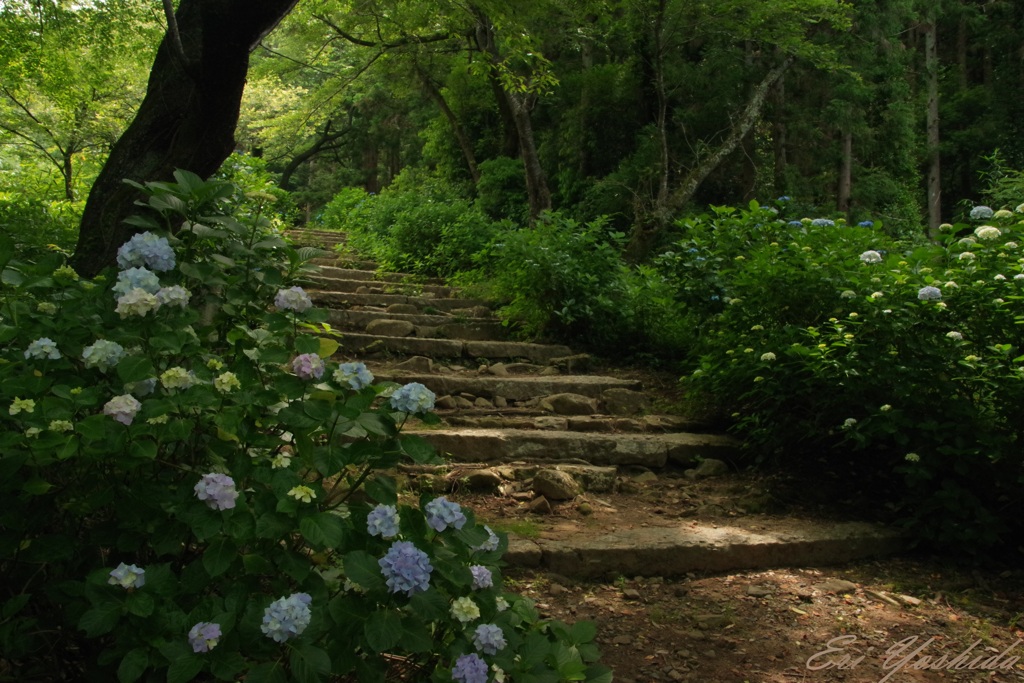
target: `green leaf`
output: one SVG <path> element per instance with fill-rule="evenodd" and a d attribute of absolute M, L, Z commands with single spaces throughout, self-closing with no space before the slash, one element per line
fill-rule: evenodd
<path fill-rule="evenodd" d="M 213 540 L 209 545 L 203 555 L 203 566 L 211 578 L 224 573 L 230 566 L 238 555 L 238 550 L 236 545 L 231 539 L 222 537 Z"/>
<path fill-rule="evenodd" d="M 320 346 L 320 339 L 311 335 L 299 335 L 295 341 L 295 350 L 297 354 L 303 354 L 318 353 Z"/>
<path fill-rule="evenodd" d="M 368 645 L 376 652 L 381 653 L 394 648 L 399 642 L 403 633 L 401 619 L 397 613 L 389 611 L 377 611 L 372 613 L 365 623 L 364 630 Z"/>
<path fill-rule="evenodd" d="M 595 664 L 587 668 L 586 673 L 586 679 L 587 683 L 612 683 L 613 679 L 613 671 L 605 665 Z"/>
<path fill-rule="evenodd" d="M 291 651 L 289 659 L 293 675 L 300 683 L 319 683 L 331 670 L 331 660 L 326 652 L 317 647 L 307 646 L 294 647 Z"/>
<path fill-rule="evenodd" d="M 212 674 L 220 680 L 233 681 L 237 679 L 239 673 L 244 670 L 246 665 L 245 660 L 242 655 L 236 652 L 218 652 L 214 657 L 210 659 L 210 670 Z"/>
<path fill-rule="evenodd" d="M 340 517 L 329 513 L 323 512 L 301 519 L 300 524 L 300 530 L 303 536 L 314 546 L 322 546 L 330 548 L 336 548 L 342 544 L 344 528 Z"/>
<path fill-rule="evenodd" d="M 573 624 L 570 630 L 570 637 L 572 642 L 577 645 L 592 642 L 596 636 L 597 630 L 596 623 L 591 621 L 580 621 Z"/>
<path fill-rule="evenodd" d="M 173 661 L 168 669 L 167 676 L 167 683 L 187 683 L 195 678 L 203 668 L 203 660 L 198 657 L 189 655 Z"/>
<path fill-rule="evenodd" d="M 146 648 L 135 648 L 127 653 L 122 660 L 118 668 L 117 673 L 118 679 L 120 683 L 132 683 L 142 676 L 149 664 L 149 657 Z"/>
<path fill-rule="evenodd" d="M 383 475 L 377 475 L 367 481 L 364 486 L 364 490 L 369 497 L 381 504 L 386 505 L 397 505 L 397 494 L 395 482 L 393 478 Z"/>
<path fill-rule="evenodd" d="M 340 345 L 337 341 L 328 338 L 320 337 L 319 339 L 319 344 L 318 355 L 322 358 L 326 359 L 331 357 L 338 349 Z"/>
<path fill-rule="evenodd" d="M 447 617 L 449 607 L 447 600 L 435 589 L 431 588 L 424 592 L 414 594 L 410 600 L 410 606 L 415 614 L 428 621 L 438 621 Z"/>
<path fill-rule="evenodd" d="M 421 464 L 426 464 L 438 461 L 439 457 L 436 450 L 430 443 L 420 436 L 407 434 L 402 436 L 399 440 L 402 451 L 412 460 L 416 463 Z"/>
<path fill-rule="evenodd" d="M 146 592 L 134 591 L 127 596 L 126 605 L 128 612 L 141 617 L 148 617 L 153 613 L 154 607 L 154 601 L 151 595 Z"/>
<path fill-rule="evenodd" d="M 357 550 L 349 553 L 344 556 L 343 564 L 345 575 L 352 581 L 366 590 L 384 587 L 384 579 L 377 559 L 366 552 Z"/>
<path fill-rule="evenodd" d="M 139 439 L 131 443 L 130 454 L 134 457 L 150 460 L 155 460 L 158 453 L 158 447 L 156 442 L 146 439 Z"/>
<path fill-rule="evenodd" d="M 154 367 L 148 357 L 144 356 L 136 356 L 125 356 L 117 365 L 117 373 L 122 382 L 127 384 L 141 381 L 149 379 L 157 375 Z"/>
<path fill-rule="evenodd" d="M 252 667 L 247 673 L 245 679 L 246 683 L 287 683 L 287 680 L 284 669 L 284 664 L 281 661 L 263 664 Z"/>
<path fill-rule="evenodd" d="M 95 637 L 109 632 L 116 626 L 122 615 L 122 605 L 118 602 L 107 602 L 96 606 L 84 613 L 79 621 L 78 628 L 86 632 L 87 637 Z"/>
<path fill-rule="evenodd" d="M 31 495 L 42 495 L 49 491 L 54 486 L 41 478 L 36 477 L 29 480 L 22 487 L 25 492 Z"/>
<path fill-rule="evenodd" d="M 7 601 L 0 612 L 0 618 L 6 620 L 16 615 L 28 602 L 31 598 L 31 594 L 27 593 L 23 593 Z"/>

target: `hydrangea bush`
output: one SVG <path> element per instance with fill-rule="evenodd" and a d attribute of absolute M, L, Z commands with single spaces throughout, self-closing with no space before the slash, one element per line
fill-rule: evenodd
<path fill-rule="evenodd" d="M 424 387 L 377 384 L 363 365 L 330 360 L 338 345 L 304 291 L 291 282 L 303 262 L 256 212 L 230 215 L 231 187 L 179 173 L 178 182 L 146 185 L 151 213 L 134 219 L 144 230 L 118 251 L 119 271 L 82 281 L 54 255 L 27 263 L 0 243 L 0 491 L 0 645 L 7 674 L 19 680 L 169 680 L 244 680 L 249 683 L 340 680 L 383 681 L 396 663 L 430 681 L 611 681 L 610 671 L 597 663 L 593 625 L 542 621 L 529 601 L 504 590 L 499 566 L 506 542 L 454 502 L 429 495 L 401 504 L 394 481 L 382 472 L 404 460 L 433 463 L 437 456 L 423 439 L 400 431 L 411 414 L 430 424 L 433 397 Z M 182 228 L 172 235 L 163 229 L 183 220 Z"/>
<path fill-rule="evenodd" d="M 687 236 L 661 263 L 701 335 L 693 350 L 692 373 L 684 380 L 696 397 L 713 402 L 733 418 L 733 426 L 758 458 L 791 468 L 818 467 L 839 474 L 850 486 L 869 485 L 882 494 L 897 518 L 920 536 L 947 545 L 974 549 L 1019 538 L 1024 431 L 1024 213 L 977 207 L 971 224 L 943 225 L 943 243 L 893 241 L 876 225 L 830 225 L 808 219 L 786 223 L 769 210 L 753 204 L 748 210 L 723 208 L 686 224 Z"/>

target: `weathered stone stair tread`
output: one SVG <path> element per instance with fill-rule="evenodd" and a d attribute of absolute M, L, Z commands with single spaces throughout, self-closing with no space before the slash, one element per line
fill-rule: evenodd
<path fill-rule="evenodd" d="M 315 276 L 309 279 L 321 290 L 335 292 L 355 292 L 361 288 L 376 288 L 382 291 L 378 293 L 407 293 L 411 291 L 420 292 L 430 292 L 440 298 L 458 298 L 451 296 L 456 293 L 453 288 L 445 285 L 409 283 L 404 283 L 397 281 L 377 281 L 345 279 Z"/>
<path fill-rule="evenodd" d="M 349 306 L 353 305 L 370 306 L 387 306 L 397 303 L 404 303 L 414 305 L 421 309 L 432 309 L 442 311 L 448 311 L 479 306 L 486 306 L 486 302 L 476 299 L 452 298 L 437 298 L 396 294 L 362 294 L 342 292 L 334 292 L 316 289 L 309 289 L 308 294 L 317 305 L 332 306 Z"/>
<path fill-rule="evenodd" d="M 535 362 L 548 362 L 553 359 L 569 355 L 572 351 L 565 346 L 503 341 L 472 341 L 411 337 L 388 337 L 358 333 L 345 333 L 340 340 L 341 350 L 350 353 L 370 353 L 384 351 L 407 355 L 420 355 L 435 358 L 459 358 L 467 356 L 475 359 L 510 358 L 525 358 Z"/>
<path fill-rule="evenodd" d="M 746 569 L 834 564 L 905 551 L 907 541 L 894 530 L 863 522 L 824 522 L 794 518 L 770 518 L 751 516 L 735 520 L 716 520 L 714 524 L 685 520 L 669 526 L 611 530 L 603 533 L 584 526 L 575 531 L 559 529 L 555 538 L 525 539 L 510 535 L 509 550 L 504 559 L 511 564 L 582 578 L 604 577 L 610 574 L 672 577 L 695 571 L 708 572 Z"/>
<path fill-rule="evenodd" d="M 439 327 L 445 325 L 470 325 L 505 328 L 500 322 L 489 318 L 470 318 L 448 314 L 404 313 L 391 313 L 384 309 L 362 308 L 357 310 L 349 309 L 329 309 L 329 322 L 336 325 L 350 324 L 364 327 L 374 320 L 380 319 L 405 321 L 417 326 Z"/>
<path fill-rule="evenodd" d="M 699 457 L 729 458 L 735 455 L 739 444 L 730 437 L 714 434 L 671 433 L 657 434 L 614 434 L 516 429 L 435 429 L 416 432 L 432 443 L 439 452 L 450 454 L 455 461 L 467 460 L 503 463 L 516 461 L 581 460 L 594 465 L 638 465 L 654 469 L 665 467 L 670 461 L 682 465 L 690 465 Z"/>
<path fill-rule="evenodd" d="M 444 281 L 439 278 L 424 278 L 410 274 L 387 272 L 380 272 L 374 264 L 373 268 L 365 269 L 345 268 L 334 266 L 320 266 L 319 271 L 322 276 L 328 278 L 369 281 L 376 282 L 385 282 L 411 284 L 419 283 L 445 285 Z"/>
<path fill-rule="evenodd" d="M 487 398 L 498 396 L 513 400 L 521 400 L 561 393 L 573 393 L 597 399 L 606 389 L 617 388 L 637 390 L 641 388 L 640 381 L 592 375 L 511 376 L 507 377 L 408 373 L 383 373 L 376 375 L 380 379 L 387 379 L 401 383 L 420 382 L 439 395 L 467 393 Z"/>
<path fill-rule="evenodd" d="M 502 409 L 499 416 L 493 410 L 475 408 L 455 411 L 437 411 L 444 424 L 454 428 L 495 429 L 538 429 L 607 434 L 624 433 L 666 433 L 674 431 L 696 431 L 704 427 L 698 423 L 677 419 L 672 416 L 664 416 L 664 422 L 642 418 L 632 418 L 602 415 L 574 416 L 553 416 L 549 413 L 526 408 Z"/>
<path fill-rule="evenodd" d="M 359 258 L 342 254 L 338 254 L 330 256 L 322 256 L 311 259 L 308 263 L 321 267 L 334 267 L 372 272 L 378 272 L 379 264 L 374 261 Z"/>

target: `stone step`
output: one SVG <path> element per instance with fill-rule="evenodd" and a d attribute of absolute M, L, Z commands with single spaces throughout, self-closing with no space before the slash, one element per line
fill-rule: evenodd
<path fill-rule="evenodd" d="M 290 239 L 293 243 L 314 245 L 329 244 L 343 244 L 347 243 L 347 234 L 340 232 L 309 229 L 292 229 L 284 232 L 284 235 Z"/>
<path fill-rule="evenodd" d="M 512 565 L 542 569 L 549 572 L 579 578 L 602 578 L 610 575 L 675 577 L 691 572 L 721 572 L 745 569 L 760 569 L 838 564 L 866 558 L 905 552 L 908 541 L 895 530 L 864 522 L 823 522 L 790 518 L 773 519 L 749 516 L 738 520 L 715 520 L 714 524 L 683 520 L 673 526 L 645 527 L 600 531 L 588 526 L 572 532 L 563 528 L 549 538 L 527 539 L 509 535 L 509 550 L 503 559 Z"/>
<path fill-rule="evenodd" d="M 533 398 L 569 393 L 597 399 L 610 389 L 640 390 L 640 381 L 592 375 L 511 376 L 505 377 L 463 375 L 403 373 L 374 372 L 377 378 L 401 383 L 418 382 L 425 385 L 439 396 L 466 393 L 490 399 L 501 397 L 509 400 L 524 401 Z"/>
<path fill-rule="evenodd" d="M 454 411 L 437 411 L 444 425 L 454 428 L 490 429 L 533 429 L 595 433 L 663 433 L 704 429 L 707 425 L 675 416 L 659 415 L 647 415 L 634 418 L 603 415 L 569 416 L 559 416 L 527 409 L 513 408 L 500 410 L 500 415 L 493 409 L 474 408 Z"/>
<path fill-rule="evenodd" d="M 395 282 L 381 282 L 362 280 L 354 280 L 317 276 L 308 278 L 319 290 L 331 292 L 381 294 L 401 294 L 419 296 L 425 291 L 439 298 L 457 298 L 455 288 L 444 285 Z"/>
<path fill-rule="evenodd" d="M 730 437 L 714 434 L 673 433 L 659 434 L 612 434 L 516 429 L 435 429 L 413 431 L 432 443 L 439 452 L 448 454 L 457 462 L 489 462 L 506 464 L 517 461 L 580 461 L 593 465 L 610 466 L 637 465 L 657 470 L 671 463 L 681 466 L 692 466 L 698 458 L 730 459 L 737 456 L 740 444 Z"/>
<path fill-rule="evenodd" d="M 392 313 L 382 310 L 348 310 L 330 309 L 328 319 L 330 324 L 341 329 L 390 336 L 414 336 L 424 338 L 435 338 L 484 341 L 505 339 L 507 329 L 499 322 L 493 320 L 477 319 L 465 320 L 456 316 Z"/>
<path fill-rule="evenodd" d="M 390 353 L 403 355 L 426 356 L 432 358 L 514 359 L 523 358 L 533 362 L 547 363 L 559 358 L 571 355 L 571 349 L 565 346 L 503 341 L 468 341 L 431 338 L 405 337 L 390 337 L 359 333 L 345 333 L 340 340 L 340 350 L 350 354 Z"/>
<path fill-rule="evenodd" d="M 376 272 L 380 266 L 375 261 L 358 258 L 354 256 L 341 254 L 316 257 L 310 260 L 310 264 L 322 267 L 337 267 L 337 268 Z"/>
<path fill-rule="evenodd" d="M 307 293 L 317 305 L 326 307 L 345 308 L 352 306 L 380 306 L 385 307 L 397 304 L 411 304 L 420 310 L 428 313 L 432 311 L 448 312 L 479 307 L 487 307 L 487 302 L 478 299 L 456 298 L 439 298 L 427 296 L 412 296 L 401 294 L 365 294 L 341 292 L 334 292 L 310 288 Z"/>
<path fill-rule="evenodd" d="M 369 269 L 343 268 L 334 266 L 319 266 L 319 273 L 323 276 L 328 278 L 382 282 L 396 282 L 412 284 L 419 283 L 445 285 L 444 281 L 439 278 L 426 278 L 410 274 L 386 272 L 381 272 L 375 268 Z"/>

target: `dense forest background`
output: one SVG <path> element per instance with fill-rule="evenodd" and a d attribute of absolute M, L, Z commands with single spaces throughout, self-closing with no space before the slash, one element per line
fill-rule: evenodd
<path fill-rule="evenodd" d="M 527 224 L 549 208 L 583 221 L 607 214 L 638 257 L 648 253 L 664 227 L 681 214 L 714 205 L 788 196 L 806 209 L 855 221 L 881 218 L 894 236 L 960 217 L 1000 175 L 1024 167 L 1024 6 L 1011 0 L 875 1 L 611 0 L 488 2 L 308 0 L 300 3 L 253 50 L 235 139 L 236 150 L 261 158 L 295 199 L 295 221 L 313 221 L 329 201 L 347 187 L 379 194 L 401 175 L 449 182 L 493 217 Z M 92 182 L 138 108 L 167 20 L 163 4 L 142 0 L 9 0 L 0 7 L 0 216 L 40 214 L 40 225 L 76 226 Z"/>

